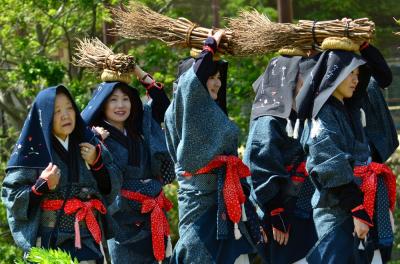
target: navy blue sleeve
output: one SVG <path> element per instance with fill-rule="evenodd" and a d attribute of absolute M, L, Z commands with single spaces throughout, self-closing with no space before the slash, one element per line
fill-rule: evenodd
<path fill-rule="evenodd" d="M 157 121 L 157 123 L 161 124 L 164 120 L 164 116 L 167 109 L 170 103 L 170 101 L 165 92 L 164 89 L 159 89 L 158 87 L 154 86 L 147 90 L 149 95 L 152 99 L 153 100 L 151 104 L 152 111 L 152 115 L 153 119 Z"/>
<path fill-rule="evenodd" d="M 388 86 L 392 83 L 392 73 L 389 67 L 384 58 L 378 49 L 370 44 L 365 48 L 360 51 L 360 52 L 362 56 L 367 62 L 367 64 L 371 70 L 372 75 L 378 83 L 378 85 L 382 88 L 384 88 Z"/>
<path fill-rule="evenodd" d="M 49 190 L 47 183 L 44 179 L 40 178 L 38 178 L 34 185 L 30 190 L 29 195 L 29 212 L 30 214 L 32 208 L 32 210 L 36 210 L 40 204 L 42 195 L 45 193 L 47 193 Z M 35 189 L 35 192 L 32 190 Z"/>
<path fill-rule="evenodd" d="M 360 205 L 363 204 L 363 198 L 364 196 L 362 192 L 355 182 L 352 182 L 347 184 L 329 189 L 330 192 L 336 196 L 336 197 L 339 201 L 339 206 L 346 211 L 350 211 Z"/>
<path fill-rule="evenodd" d="M 217 45 L 216 40 L 212 37 L 208 37 L 205 42 L 204 46 L 210 47 L 213 51 L 213 52 L 207 49 L 204 49 L 196 60 L 196 61 L 193 67 L 194 67 L 194 71 L 196 75 L 203 85 L 205 88 L 208 79 L 210 76 L 212 72 L 213 67 L 213 53 L 214 51 L 214 54 L 217 49 Z"/>
<path fill-rule="evenodd" d="M 110 176 L 106 167 L 104 166 L 103 161 L 101 155 L 101 148 L 98 144 L 96 147 L 98 155 L 98 157 L 96 161 L 93 165 L 90 166 L 91 168 L 92 173 L 97 183 L 100 193 L 101 193 L 105 195 L 110 194 L 111 190 L 111 183 Z"/>
<path fill-rule="evenodd" d="M 286 144 L 284 135 L 285 131 L 274 117 L 266 116 L 262 116 L 252 123 L 246 148 L 245 159 L 245 163 L 249 166 L 251 173 L 251 181 L 258 204 L 264 208 L 262 210 L 269 211 L 283 206 L 283 199 L 281 189 L 285 185 L 290 181 L 290 176 L 285 167 L 284 162 L 284 158 L 282 152 L 283 146 Z"/>

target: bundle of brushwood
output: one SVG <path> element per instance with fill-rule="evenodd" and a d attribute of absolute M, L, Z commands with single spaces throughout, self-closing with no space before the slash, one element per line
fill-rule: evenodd
<path fill-rule="evenodd" d="M 72 63 L 76 66 L 87 68 L 91 71 L 101 73 L 101 79 L 104 81 L 120 81 L 128 83 L 130 82 L 131 76 L 135 69 L 136 64 L 134 56 L 127 55 L 120 53 L 116 54 L 108 47 L 97 38 L 91 39 L 86 38 L 80 41 L 76 48 L 76 53 Z"/>
<path fill-rule="evenodd" d="M 277 51 L 282 47 L 308 49 L 321 43 L 327 37 L 346 37 L 358 43 L 370 40 L 375 30 L 375 24 L 367 18 L 353 20 L 348 19 L 325 21 L 314 21 L 300 20 L 298 24 L 280 23 L 272 22 L 264 15 L 254 10 L 252 11 L 242 11 L 237 18 L 226 19 L 229 25 L 225 31 L 225 35 L 222 39 L 219 48 L 220 53 L 227 53 L 236 56 L 245 56 L 260 55 Z M 158 39 L 170 45 L 202 49 L 203 44 L 209 33 L 210 29 L 199 26 L 184 18 L 174 19 L 160 14 L 137 2 L 131 1 L 127 8 L 111 8 L 116 26 L 114 32 L 123 37 L 137 40 Z"/>
<path fill-rule="evenodd" d="M 127 7 L 119 8 L 111 8 L 116 26 L 114 33 L 126 38 L 138 40 L 157 39 L 171 46 L 190 47 L 198 49 L 202 49 L 204 42 L 208 35 L 211 29 L 201 27 L 185 18 L 174 19 L 156 12 L 144 5 L 135 1 L 131 1 Z M 221 40 L 219 47 L 221 53 L 233 53 L 233 51 L 229 49 L 232 36 L 232 32 L 226 29 L 224 37 Z"/>
<path fill-rule="evenodd" d="M 299 48 L 303 50 L 308 50 L 321 44 L 324 39 L 328 37 L 346 37 L 359 44 L 371 40 L 375 31 L 375 24 L 367 18 L 355 19 L 356 20 L 349 19 L 321 21 L 300 20 L 297 24 L 281 23 L 271 22 L 265 15 L 261 14 L 255 10 L 251 11 L 242 11 L 237 18 L 232 18 L 228 19 L 229 27 L 233 34 L 233 38 L 231 42 L 231 48 L 237 54 L 244 56 L 268 53 L 272 51 L 276 51 L 283 47 L 290 48 Z"/>

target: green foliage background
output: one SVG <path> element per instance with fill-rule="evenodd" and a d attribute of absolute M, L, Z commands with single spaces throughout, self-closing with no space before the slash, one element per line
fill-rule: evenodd
<path fill-rule="evenodd" d="M 93 74 L 77 68 L 70 64 L 77 38 L 96 36 L 107 43 L 112 43 L 111 47 L 117 52 L 124 52 L 134 55 L 138 60 L 141 67 L 153 75 L 157 81 L 163 82 L 170 95 L 179 60 L 189 55 L 189 51 L 169 47 L 157 41 L 136 41 L 126 40 L 104 34 L 113 26 L 107 7 L 128 2 L 115 0 L 0 0 L 0 182 L 4 176 L 4 170 L 12 147 L 16 140 L 31 103 L 37 92 L 46 87 L 63 83 L 71 90 L 80 108 L 84 107 L 99 79 Z M 386 57 L 399 58 L 400 38 L 393 35 L 392 31 L 398 31 L 392 17 L 400 18 L 400 6 L 397 0 L 378 1 L 370 0 L 303 0 L 293 2 L 294 19 L 324 20 L 345 17 L 368 17 L 376 22 L 377 32 L 374 43 L 382 50 Z M 230 64 L 228 80 L 228 108 L 230 117 L 238 124 L 241 130 L 240 141 L 242 145 L 246 142 L 251 104 L 254 97 L 251 84 L 262 73 L 273 54 L 251 58 L 236 58 L 226 57 Z M 152 8 L 172 17 L 183 16 L 201 25 L 211 27 L 212 23 L 211 0 L 202 1 L 192 0 L 139 0 Z M 234 17 L 240 9 L 249 9 L 254 8 L 266 14 L 273 20 L 277 21 L 276 0 L 219 0 L 221 26 L 224 26 L 223 17 Z M 14 246 L 7 224 L 4 207 L 0 205 L 0 263 L 11 263 L 21 257 L 21 251 Z M 172 230 L 172 237 L 175 242 L 178 237 L 177 232 L 178 217 L 176 195 L 177 187 L 176 183 L 165 188 L 166 194 L 173 200 L 175 207 L 169 214 Z M 399 259 L 400 243 L 399 232 L 397 232 L 394 256 Z M 397 168 L 400 162 L 395 155 L 390 164 Z M 144 91 L 135 79 L 131 84 L 139 88 L 144 96 Z M 398 209 L 395 218 L 400 219 Z"/>

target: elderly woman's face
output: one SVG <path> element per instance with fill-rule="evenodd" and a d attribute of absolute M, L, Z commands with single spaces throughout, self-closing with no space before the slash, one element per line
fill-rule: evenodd
<path fill-rule="evenodd" d="M 75 127 L 76 121 L 76 113 L 74 109 L 73 105 L 67 95 L 61 93 L 56 95 L 54 107 L 53 122 L 52 132 L 56 136 L 64 140 L 65 140 L 68 135 L 72 133 Z"/>

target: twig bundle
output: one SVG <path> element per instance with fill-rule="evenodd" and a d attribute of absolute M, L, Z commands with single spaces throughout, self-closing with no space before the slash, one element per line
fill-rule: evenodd
<path fill-rule="evenodd" d="M 225 34 L 221 41 L 219 48 L 222 53 L 228 53 L 237 56 L 261 55 L 276 51 L 283 47 L 292 48 L 310 49 L 314 44 L 319 45 L 326 37 L 347 37 L 358 43 L 371 39 L 375 30 L 375 24 L 367 18 L 363 18 L 354 20 L 348 19 L 339 20 L 321 21 L 316 22 L 307 20 L 300 20 L 298 24 L 280 23 L 271 22 L 266 16 L 254 11 L 242 11 L 237 18 L 228 19 L 229 28 L 225 30 Z M 175 19 L 162 15 L 135 1 L 131 1 L 127 10 L 111 8 L 116 26 L 114 32 L 123 37 L 137 40 L 158 39 L 170 45 L 202 49 L 203 44 L 209 33 L 210 29 L 199 26 L 184 18 Z"/>
<path fill-rule="evenodd" d="M 124 10 L 116 8 L 111 8 L 116 26 L 115 33 L 123 37 L 138 40 L 153 39 L 157 39 L 171 46 L 191 47 L 199 49 L 202 49 L 204 41 L 207 37 L 210 29 L 198 26 L 198 25 L 184 18 L 175 19 L 162 15 L 135 1 L 131 1 L 127 9 Z M 232 32 L 229 30 L 225 30 L 225 35 L 222 39 L 219 48 L 222 53 L 232 53 L 229 43 L 232 38 Z"/>
<path fill-rule="evenodd" d="M 77 52 L 73 60 L 73 64 L 77 66 L 82 67 L 88 68 L 93 71 L 110 70 L 121 74 L 124 73 L 130 73 L 134 71 L 135 67 L 135 60 L 133 56 L 127 55 L 120 53 L 116 54 L 109 48 L 97 38 L 93 39 L 88 39 L 79 40 L 79 43 L 76 49 Z"/>
<path fill-rule="evenodd" d="M 280 23 L 271 22 L 265 15 L 259 13 L 255 10 L 251 11 L 242 11 L 237 18 L 228 19 L 230 29 L 234 32 L 232 42 L 232 49 L 236 55 L 252 55 L 263 54 L 278 50 L 282 47 L 298 47 L 302 49 L 311 49 L 313 44 L 318 45 L 327 37 L 347 37 L 357 43 L 372 39 L 375 29 L 374 23 L 367 18 L 363 18 L 354 20 L 348 19 L 339 20 L 321 21 L 316 22 L 307 20 L 300 20 L 298 24 Z"/>

